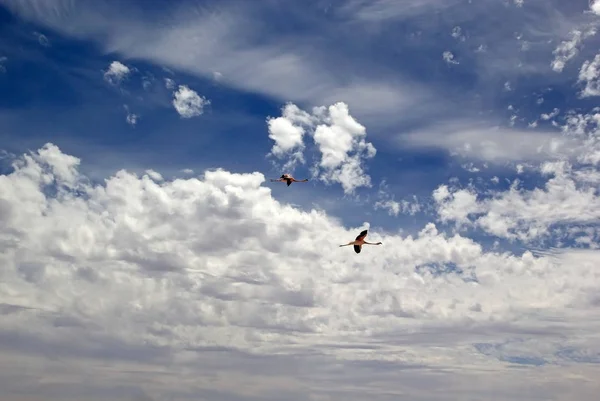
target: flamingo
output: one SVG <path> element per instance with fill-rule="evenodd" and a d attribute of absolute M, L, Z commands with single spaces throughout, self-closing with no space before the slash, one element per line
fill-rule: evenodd
<path fill-rule="evenodd" d="M 366 235 L 367 237 L 368 230 L 364 230 L 357 236 L 355 240 L 348 243 L 347 244 L 339 245 L 340 247 L 352 245 L 354 246 L 354 250 L 356 253 L 360 253 L 362 248 L 363 243 L 364 244 L 373 245 L 381 245 L 382 243 L 383 242 L 372 243 L 365 241 Z"/>
<path fill-rule="evenodd" d="M 289 174 L 282 174 L 282 176 L 278 179 L 271 179 L 271 182 L 286 182 L 288 187 L 289 186 L 290 186 L 292 182 L 307 182 L 308 180 L 309 179 L 297 180 Z"/>

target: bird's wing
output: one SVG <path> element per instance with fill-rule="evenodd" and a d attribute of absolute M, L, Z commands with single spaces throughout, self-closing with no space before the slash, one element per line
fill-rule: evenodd
<path fill-rule="evenodd" d="M 364 239 L 367 236 L 368 230 L 365 230 L 361 232 L 356 238 L 356 240 Z"/>
<path fill-rule="evenodd" d="M 354 245 L 353 247 L 355 252 L 358 253 L 362 252 L 361 251 L 361 246 L 359 245 Z"/>

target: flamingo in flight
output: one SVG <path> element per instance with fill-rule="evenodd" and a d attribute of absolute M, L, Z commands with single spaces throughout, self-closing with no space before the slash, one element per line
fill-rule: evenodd
<path fill-rule="evenodd" d="M 292 182 L 307 182 L 308 180 L 309 179 L 297 180 L 289 174 L 284 174 L 278 179 L 271 179 L 271 182 L 286 182 L 288 187 L 289 186 L 290 186 Z"/>
<path fill-rule="evenodd" d="M 355 253 L 360 253 L 362 248 L 362 245 L 366 244 L 371 245 L 381 245 L 382 243 L 383 242 L 372 243 L 365 241 L 366 235 L 367 237 L 368 230 L 364 230 L 357 236 L 355 240 L 348 243 L 347 244 L 339 245 L 341 247 L 346 246 L 353 245 Z"/>

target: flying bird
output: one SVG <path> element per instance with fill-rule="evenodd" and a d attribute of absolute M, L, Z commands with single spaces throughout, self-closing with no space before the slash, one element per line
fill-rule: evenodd
<path fill-rule="evenodd" d="M 289 186 L 290 186 L 292 182 L 307 182 L 308 180 L 309 179 L 297 180 L 289 174 L 284 174 L 278 179 L 271 179 L 271 182 L 286 182 L 288 187 Z"/>
<path fill-rule="evenodd" d="M 356 253 L 360 253 L 362 248 L 362 245 L 366 244 L 371 245 L 381 245 L 382 243 L 383 242 L 372 243 L 365 241 L 366 235 L 367 237 L 368 230 L 364 230 L 357 236 L 355 240 L 350 242 L 346 244 L 340 245 L 340 247 L 346 246 L 353 245 L 354 250 Z"/>

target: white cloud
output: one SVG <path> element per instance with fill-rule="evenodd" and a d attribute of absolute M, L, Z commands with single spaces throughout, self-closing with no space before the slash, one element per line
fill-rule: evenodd
<path fill-rule="evenodd" d="M 559 115 L 560 109 L 556 108 L 554 108 L 551 113 L 544 113 L 540 115 L 540 118 L 543 120 L 549 120 Z"/>
<path fill-rule="evenodd" d="M 521 164 L 517 164 L 516 167 L 517 174 L 522 174 L 524 171 L 525 166 L 524 166 Z"/>
<path fill-rule="evenodd" d="M 176 6 L 159 18 L 146 18 L 147 13 L 135 5 L 128 5 L 128 12 L 116 11 L 100 2 L 73 3 L 56 0 L 41 2 L 35 0 L 9 1 L 5 4 L 13 11 L 64 34 L 95 41 L 108 53 L 119 53 L 131 59 L 148 61 L 198 76 L 212 79 L 217 70 L 231 87 L 270 96 L 281 101 L 291 100 L 296 103 L 308 103 L 310 107 L 343 100 L 362 118 L 369 117 L 379 121 L 384 116 L 397 119 L 398 108 L 420 108 L 426 98 L 429 105 L 441 102 L 440 98 L 424 86 L 398 79 L 395 69 L 375 74 L 366 73 L 361 63 L 355 64 L 356 57 L 336 50 L 330 45 L 308 47 L 296 36 L 276 37 L 264 43 L 257 44 L 254 40 L 264 27 L 250 16 L 255 11 L 250 3 L 220 4 L 212 13 L 193 6 Z M 338 65 L 333 71 L 329 65 Z"/>
<path fill-rule="evenodd" d="M 146 174 L 155 181 L 159 182 L 164 180 L 164 179 L 161 174 L 151 169 L 147 169 L 149 170 L 146 170 Z"/>
<path fill-rule="evenodd" d="M 571 33 L 573 37 L 568 41 L 562 41 L 553 52 L 555 57 L 551 64 L 553 70 L 557 72 L 562 72 L 567 62 L 576 56 L 579 52 L 579 47 L 583 41 L 585 39 L 596 34 L 596 29 L 592 28 L 584 33 L 580 30 L 575 30 Z"/>
<path fill-rule="evenodd" d="M 398 216 L 400 213 L 410 215 L 412 216 L 421 211 L 421 206 L 415 197 L 413 202 L 402 200 L 399 202 L 392 199 L 384 200 L 377 201 L 374 205 L 374 209 L 382 209 L 387 210 L 389 215 L 394 216 Z"/>
<path fill-rule="evenodd" d="M 476 173 L 481 171 L 480 168 L 477 167 L 471 162 L 461 165 L 462 169 L 463 168 L 467 171 L 472 173 Z"/>
<path fill-rule="evenodd" d="M 327 184 L 334 182 L 340 183 L 345 193 L 352 193 L 357 187 L 371 187 L 370 177 L 364 170 L 364 161 L 375 156 L 376 150 L 372 144 L 366 141 L 366 128 L 350 115 L 348 105 L 341 101 L 327 107 L 323 106 L 314 108 L 312 115 L 300 109 L 296 105 L 289 103 L 283 108 L 281 117 L 267 119 L 269 131 L 269 137 L 275 142 L 270 153 L 278 158 L 288 158 L 284 168 L 292 168 L 299 162 L 304 163 L 303 152 L 305 148 L 303 137 L 307 133 L 311 136 L 320 154 L 320 160 L 313 168 L 313 174 Z"/>
<path fill-rule="evenodd" d="M 454 56 L 452 52 L 448 51 L 444 51 L 442 55 L 443 60 L 450 64 L 459 64 L 459 62 L 454 59 Z"/>
<path fill-rule="evenodd" d="M 586 60 L 581 67 L 578 78 L 578 82 L 585 83 L 585 88 L 581 92 L 581 96 L 583 97 L 600 96 L 600 55 L 599 53 L 592 61 Z"/>
<path fill-rule="evenodd" d="M 50 45 L 50 43 L 48 39 L 45 35 L 38 32 L 34 32 L 34 34 L 38 40 L 39 44 L 45 47 L 49 47 Z"/>
<path fill-rule="evenodd" d="M 199 116 L 204 113 L 204 107 L 211 104 L 210 100 L 209 100 L 204 97 L 199 96 L 197 92 L 184 85 L 179 85 L 178 90 L 173 92 L 174 98 L 172 101 L 173 106 L 182 118 L 191 118 Z"/>
<path fill-rule="evenodd" d="M 126 119 L 127 123 L 131 125 L 136 125 L 138 118 L 138 117 L 136 114 L 132 113 L 128 113 Z"/>
<path fill-rule="evenodd" d="M 137 114 L 130 112 L 128 105 L 124 105 L 124 108 L 127 114 L 126 117 L 126 122 L 131 125 L 134 126 L 135 126 L 139 118 L 139 117 Z"/>
<path fill-rule="evenodd" d="M 516 239 L 527 242 L 552 237 L 551 226 L 566 225 L 570 226 L 600 223 L 600 198 L 596 192 L 593 180 L 581 180 L 581 175 L 573 174 L 572 167 L 567 161 L 541 163 L 539 170 L 543 175 L 554 175 L 546 183 L 544 187 L 527 190 L 519 188 L 520 181 L 515 181 L 507 191 L 495 192 L 489 197 L 480 196 L 475 189 L 456 189 L 450 192 L 445 184 L 441 186 L 432 194 L 438 205 L 438 214 L 442 222 L 454 221 L 459 225 L 472 225 L 477 226 L 492 235 L 513 240 Z"/>
<path fill-rule="evenodd" d="M 304 152 L 304 135 L 306 131 L 305 127 L 313 125 L 314 118 L 294 104 L 288 103 L 282 108 L 282 116 L 274 118 L 272 117 L 267 118 L 269 138 L 275 142 L 270 153 L 278 158 L 289 158 L 284 167 L 284 170 L 293 169 L 296 163 L 304 163 L 303 150 Z"/>
<path fill-rule="evenodd" d="M 449 192 L 447 185 L 440 185 L 433 193 L 433 197 L 438 205 L 438 214 L 442 222 L 455 221 L 458 225 L 469 224 L 470 222 L 469 215 L 479 213 L 480 209 L 477 202 L 477 193 L 472 190 L 457 190 L 453 192 Z"/>
<path fill-rule="evenodd" d="M 387 210 L 387 211 L 390 216 L 397 216 L 400 214 L 405 214 L 413 216 L 423 210 L 423 207 L 420 203 L 417 197 L 413 195 L 410 200 L 403 199 L 399 201 L 395 200 L 385 180 L 380 183 L 377 196 L 378 200 L 374 204 L 374 210 L 381 209 Z"/>
<path fill-rule="evenodd" d="M 449 370 L 453 397 L 461 399 L 473 393 L 473 383 L 489 380 L 484 390 L 498 389 L 498 400 L 514 400 L 513 391 L 505 392 L 506 382 L 570 387 L 575 373 L 595 383 L 595 373 L 576 361 L 600 346 L 596 333 L 600 327 L 597 308 L 599 252 L 563 251 L 537 257 L 530 252 L 519 255 L 484 250 L 480 244 L 460 235 L 446 236 L 430 223 L 415 237 L 387 234 L 371 227 L 369 238 L 385 245 L 366 249 L 359 255 L 337 245 L 353 238 L 362 227 L 345 227 L 318 210 L 303 211 L 274 200 L 261 173 L 235 174 L 221 170 L 208 171 L 200 178 L 164 180 L 154 170 L 140 177 L 122 170 L 101 184 L 92 184 L 78 172 L 79 160 L 51 145 L 19 159 L 14 172 L 0 176 L 0 276 L 0 334 L 3 361 L 0 365 L 3 390 L 10 397 L 24 389 L 40 391 L 37 399 L 63 399 L 69 388 L 114 398 L 115 386 L 139 386 L 163 399 L 206 394 L 229 399 L 270 398 L 273 388 L 308 399 L 305 382 L 315 383 L 310 393 L 334 399 L 344 392 L 349 400 L 386 397 L 401 383 L 404 393 L 414 399 L 447 399 L 431 391 L 431 375 Z M 510 358 L 534 357 L 549 364 L 534 369 L 523 367 L 515 377 Z M 49 391 L 40 382 L 61 383 Z M 451 265 L 459 269 L 443 273 Z M 337 376 L 337 370 L 353 377 Z M 231 388 L 233 377 L 239 386 Z M 456 207 L 454 215 L 464 216 Z"/>
<path fill-rule="evenodd" d="M 528 162 L 516 164 L 517 174 L 522 174 L 526 169 L 540 174 L 542 179 L 547 180 L 543 186 L 530 189 L 523 188 L 519 180 L 513 181 L 509 190 L 482 192 L 471 182 L 467 188 L 439 186 L 432 194 L 440 221 L 446 223 L 454 222 L 458 228 L 478 228 L 493 236 L 530 243 L 537 242 L 552 242 L 560 244 L 569 240 L 595 248 L 595 236 L 587 230 L 600 224 L 600 195 L 597 190 L 600 160 L 600 107 L 589 114 L 577 114 L 571 111 L 567 112 L 564 126 L 560 126 L 564 135 L 563 140 L 569 145 L 560 152 L 554 152 L 538 159 L 539 165 L 532 164 L 533 157 L 524 158 Z M 559 113 L 557 108 L 550 113 L 541 117 L 545 120 L 551 119 Z M 527 138 L 531 145 L 540 146 L 533 138 Z M 511 141 L 510 136 L 504 135 L 506 141 Z"/>
<path fill-rule="evenodd" d="M 131 69 L 127 66 L 118 61 L 112 61 L 108 69 L 104 73 L 104 79 L 111 84 L 116 85 L 120 83 L 131 73 Z"/>
<path fill-rule="evenodd" d="M 514 0 L 514 4 L 518 7 L 522 7 L 524 4 L 524 0 Z"/>
<path fill-rule="evenodd" d="M 376 150 L 373 145 L 365 140 L 366 134 L 366 128 L 355 120 L 349 113 L 348 105 L 339 102 L 326 108 L 319 108 L 318 114 L 322 113 L 324 124 L 320 124 L 316 127 L 313 137 L 321 153 L 319 167 L 322 172 L 320 177 L 327 182 L 331 181 L 340 183 L 346 193 L 352 192 L 355 188 L 363 186 L 371 187 L 370 177 L 364 172 L 362 160 L 372 158 L 376 155 Z"/>
<path fill-rule="evenodd" d="M 165 87 L 168 89 L 174 89 L 176 85 L 175 81 L 173 79 L 169 78 L 164 78 L 165 82 Z"/>
<path fill-rule="evenodd" d="M 579 139 L 581 143 L 577 153 L 577 163 L 590 164 L 596 166 L 600 165 L 600 108 L 595 108 L 591 113 L 587 114 L 576 113 L 570 112 L 562 129 L 565 134 Z"/>
<path fill-rule="evenodd" d="M 461 1 L 459 0 L 407 0 L 400 2 L 393 0 L 349 0 L 342 6 L 340 11 L 357 19 L 362 20 L 368 23 L 376 22 L 380 23 L 389 20 L 400 20 L 422 14 L 428 14 L 434 10 L 439 10 L 443 13 L 443 9 L 452 7 Z"/>
<path fill-rule="evenodd" d="M 465 35 L 463 35 L 462 30 L 463 29 L 459 26 L 455 26 L 452 30 L 451 36 L 456 39 L 460 40 L 461 41 L 465 41 L 466 39 Z"/>
<path fill-rule="evenodd" d="M 142 78 L 142 86 L 144 90 L 148 90 L 151 88 L 153 84 L 156 80 L 153 74 L 149 73 L 146 73 Z"/>
<path fill-rule="evenodd" d="M 434 124 L 429 128 L 398 135 L 398 145 L 403 147 L 416 148 L 433 148 L 446 149 L 452 154 L 474 159 L 500 163 L 508 161 L 534 160 L 568 156 L 580 143 L 573 139 L 566 137 L 559 132 L 546 132 L 514 129 L 488 125 L 483 123 L 464 121 L 448 121 L 441 124 Z"/>
<path fill-rule="evenodd" d="M 590 3 L 590 8 L 593 13 L 597 15 L 600 15 L 600 0 L 591 0 Z"/>

